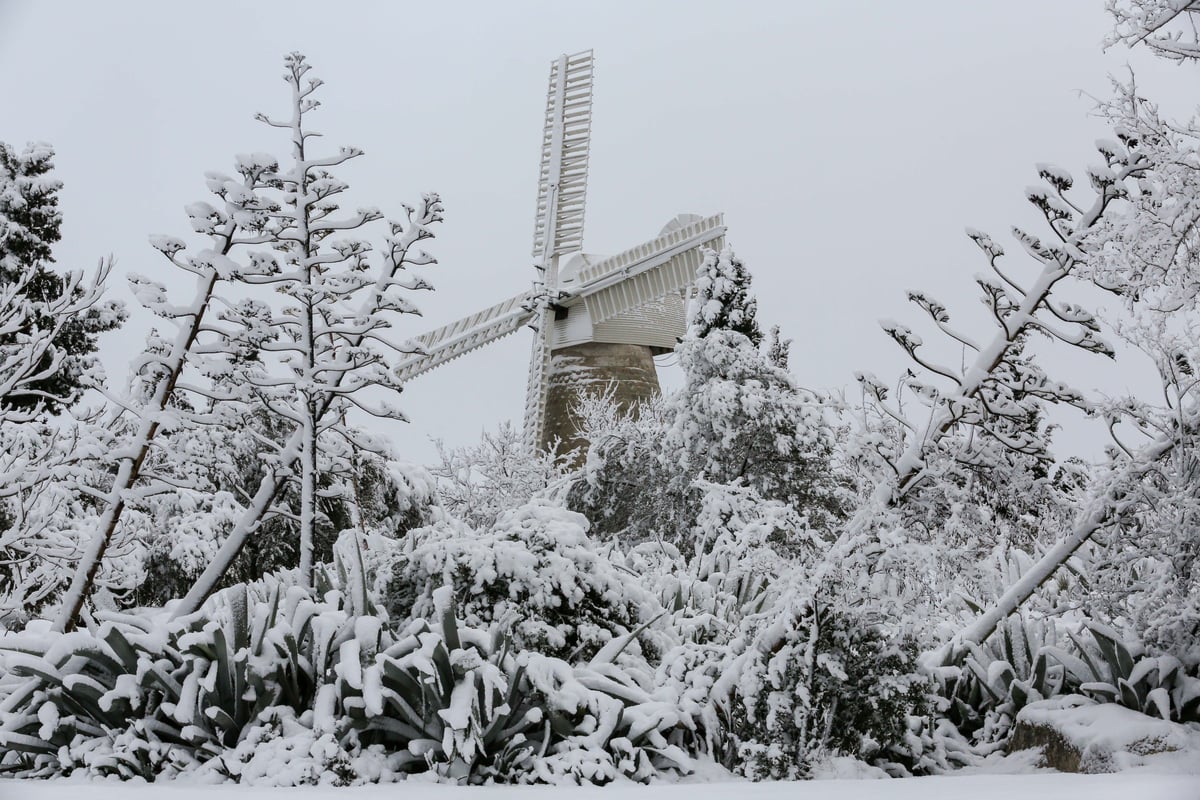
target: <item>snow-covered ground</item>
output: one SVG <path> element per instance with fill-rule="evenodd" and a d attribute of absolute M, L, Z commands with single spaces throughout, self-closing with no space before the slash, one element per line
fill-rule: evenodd
<path fill-rule="evenodd" d="M 602 787 L 462 787 L 416 781 L 354 788 L 261 788 L 232 785 L 81 783 L 69 781 L 0 781 L 1 800 L 211 800 L 215 795 L 227 800 L 335 800 L 511 800 L 542 800 L 546 798 L 587 798 L 591 800 L 844 800 L 1011 800 L 1200 800 L 1200 775 L 1129 773 L 1098 775 L 1079 775 L 1044 772 L 1021 775 L 981 774 L 889 780 L 834 780 L 764 783 L 729 782 L 665 784 L 648 787 L 637 784 Z"/>

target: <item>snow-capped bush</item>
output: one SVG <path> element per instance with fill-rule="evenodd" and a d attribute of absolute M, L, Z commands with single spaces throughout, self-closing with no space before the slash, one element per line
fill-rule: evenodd
<path fill-rule="evenodd" d="M 406 772 L 432 771 L 440 778 L 461 783 L 500 782 L 551 782 L 606 783 L 619 777 L 647 781 L 664 770 L 691 771 L 691 759 L 683 746 L 693 730 L 687 718 L 651 694 L 652 671 L 614 663 L 635 641 L 637 630 L 612 640 L 588 662 L 575 665 L 535 651 L 520 650 L 501 627 L 484 630 L 459 623 L 453 589 L 447 585 L 433 591 L 434 620 L 413 620 L 396 642 L 339 687 L 339 702 L 345 710 L 354 742 L 395 754 L 391 765 Z"/>
<path fill-rule="evenodd" d="M 1189 674 L 1185 665 L 1171 655 L 1150 656 L 1107 627 L 1090 620 L 1079 633 L 1065 627 L 1061 629 L 1052 620 L 1021 614 L 1009 618 L 983 645 L 968 643 L 949 655 L 946 663 L 932 669 L 949 704 L 944 714 L 971 743 L 975 753 L 985 755 L 1008 747 L 1020 711 L 1031 703 L 1067 695 L 1082 695 L 1096 701 L 1116 703 L 1137 712 L 1175 722 L 1200 722 L 1200 678 Z"/>
<path fill-rule="evenodd" d="M 433 592 L 444 584 L 454 586 L 461 618 L 471 627 L 496 627 L 508 631 L 515 647 L 569 660 L 587 660 L 616 636 L 631 631 L 658 612 L 656 600 L 621 569 L 616 559 L 588 537 L 588 521 L 581 515 L 543 501 L 533 501 L 503 514 L 490 529 L 479 532 L 452 518 L 410 532 L 400 543 L 386 590 L 386 603 L 396 618 L 428 618 L 434 613 Z"/>
<path fill-rule="evenodd" d="M 0 656 L 7 671 L 30 679 L 16 687 L 0 706 L 0 738 L 7 752 L 3 767 L 35 775 L 61 774 L 81 770 L 91 774 L 152 779 L 202 765 L 236 746 L 254 727 L 285 709 L 323 733 L 338 728 L 335 721 L 322 718 L 318 692 L 341 678 L 345 654 L 371 654 L 388 640 L 380 617 L 352 617 L 339 591 L 328 591 L 322 596 L 270 575 L 254 585 L 238 585 L 213 596 L 200 612 L 173 621 L 162 612 L 144 616 L 101 612 L 96 630 L 57 634 L 40 622 L 0 638 Z"/>
<path fill-rule="evenodd" d="M 503 422 L 494 433 L 485 431 L 477 445 L 450 449 L 440 441 L 436 442 L 440 463 L 431 470 L 437 482 L 437 494 L 443 508 L 452 515 L 477 528 L 491 526 L 502 513 L 529 501 L 562 480 L 567 471 L 567 461 L 564 456 L 531 448 L 521 432 L 509 422 Z"/>
<path fill-rule="evenodd" d="M 714 684 L 713 695 L 727 739 L 722 750 L 733 757 L 731 768 L 755 780 L 807 777 L 815 760 L 830 755 L 846 755 L 877 763 L 901 774 L 911 770 L 924 771 L 939 766 L 925 718 L 930 711 L 928 680 L 917 673 L 915 644 L 856 617 L 850 608 L 835 608 L 797 593 L 789 596 L 767 614 L 748 620 L 743 652 L 734 656 Z"/>
<path fill-rule="evenodd" d="M 945 664 L 933 666 L 932 671 L 948 704 L 945 715 L 970 742 L 979 754 L 987 755 L 1006 746 L 1019 712 L 1026 704 L 1076 691 L 1078 684 L 1062 664 L 1063 656 L 1054 658 L 1060 638 L 1053 621 L 1021 614 L 1009 618 L 994 635 L 980 645 L 968 644 Z"/>

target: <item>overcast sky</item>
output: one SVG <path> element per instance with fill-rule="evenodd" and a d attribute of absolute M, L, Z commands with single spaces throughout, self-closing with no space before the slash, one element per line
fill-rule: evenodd
<path fill-rule="evenodd" d="M 380 206 L 386 214 L 431 189 L 442 193 L 447 218 L 428 248 L 441 262 L 425 274 L 438 290 L 418 298 L 426 318 L 408 320 L 413 336 L 528 288 L 538 153 L 549 63 L 560 53 L 596 49 L 593 131 L 585 249 L 612 253 L 650 238 L 677 212 L 726 213 L 730 242 L 754 274 L 762 321 L 793 337 L 792 370 L 808 387 L 850 387 L 854 370 L 872 370 L 889 383 L 907 364 L 877 327 L 880 317 L 919 323 L 919 311 L 903 300 L 906 288 L 926 288 L 964 318 L 978 312 L 971 276 L 986 266 L 962 230 L 967 225 L 1003 235 L 1014 222 L 1036 228 L 1035 212 L 1021 199 L 1041 160 L 1076 170 L 1098 160 L 1090 143 L 1106 131 L 1088 112 L 1114 73 L 1133 63 L 1143 87 L 1170 106 L 1195 102 L 1193 74 L 1100 44 L 1109 24 L 1101 0 L 994 0 L 990 2 L 655 2 L 101 3 L 0 0 L 0 141 L 45 140 L 56 146 L 64 219 L 59 265 L 85 267 L 111 252 L 120 270 L 175 278 L 145 241 L 150 233 L 188 235 L 184 204 L 205 198 L 204 170 L 230 171 L 235 152 L 288 152 L 281 134 L 251 120 L 254 112 L 283 113 L 287 102 L 280 57 L 289 50 L 305 51 L 325 85 L 313 127 L 326 134 L 326 145 L 359 145 L 367 154 L 340 173 L 353 185 L 352 204 Z M 521 419 L 530 335 L 525 331 L 413 381 L 399 402 L 413 421 L 396 435 L 402 454 L 420 462 L 433 458 L 429 436 L 464 445 L 505 419 Z M 1146 374 L 1131 365 L 1115 379 L 1080 354 L 1066 367 L 1083 387 L 1133 388 Z M 143 338 L 143 320 L 103 344 L 111 378 L 124 381 L 125 362 Z M 121 278 L 113 293 L 133 302 Z"/>

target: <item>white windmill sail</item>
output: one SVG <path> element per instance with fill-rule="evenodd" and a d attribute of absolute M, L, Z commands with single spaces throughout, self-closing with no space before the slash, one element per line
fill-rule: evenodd
<path fill-rule="evenodd" d="M 551 66 L 540 163 L 533 252 L 545 291 L 537 314 L 526 394 L 525 437 L 534 448 L 541 440 L 551 362 L 550 336 L 553 311 L 551 305 L 558 300 L 558 259 L 562 254 L 579 250 L 582 244 L 591 125 L 593 58 L 591 50 L 571 55 L 562 55 Z"/>
<path fill-rule="evenodd" d="M 555 256 L 579 250 L 582 245 L 592 115 L 593 53 L 589 51 L 561 56 L 551 65 L 540 162 L 534 237 L 532 255 L 543 264 Z"/>
<path fill-rule="evenodd" d="M 515 332 L 532 320 L 536 311 L 534 292 L 527 291 L 481 311 L 421 335 L 414 340 L 423 350 L 404 361 L 395 371 L 396 377 L 402 382 L 408 381 L 445 363 Z"/>
<path fill-rule="evenodd" d="M 679 215 L 653 239 L 619 254 L 599 259 L 581 254 L 590 141 L 593 67 L 592 51 L 560 56 L 551 66 L 541 151 L 533 251 L 537 275 L 532 289 L 418 337 L 414 343 L 421 350 L 402 362 L 395 376 L 405 382 L 528 325 L 535 330 L 526 395 L 525 435 L 532 446 L 542 446 L 546 425 L 546 409 L 553 349 L 584 342 L 631 344 L 660 350 L 671 347 L 682 319 L 679 296 L 693 283 L 705 249 L 724 247 L 725 226 L 722 216 Z M 560 282 L 560 257 L 577 252 L 572 264 L 582 266 Z"/>
<path fill-rule="evenodd" d="M 692 284 L 702 261 L 704 249 L 720 250 L 724 245 L 725 225 L 721 213 L 677 227 L 671 227 L 654 239 L 584 267 L 579 272 L 574 293 L 583 296 L 592 324 L 599 324 L 664 297 L 671 292 L 679 292 Z"/>

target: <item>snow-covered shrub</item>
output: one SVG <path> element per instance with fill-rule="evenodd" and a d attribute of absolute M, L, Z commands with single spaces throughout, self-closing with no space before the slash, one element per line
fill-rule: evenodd
<path fill-rule="evenodd" d="M 473 527 L 487 527 L 493 524 L 501 513 L 527 502 L 561 480 L 566 472 L 566 462 L 563 456 L 531 449 L 521 431 L 506 421 L 493 433 L 485 431 L 477 445 L 449 449 L 441 441 L 436 442 L 440 463 L 431 470 L 437 482 L 437 493 L 443 508 L 453 516 L 463 520 Z"/>
<path fill-rule="evenodd" d="M 933 744 L 928 731 L 929 681 L 916 672 L 916 644 L 857 617 L 851 608 L 837 608 L 795 593 L 764 615 L 757 630 L 749 626 L 743 652 L 731 659 L 712 689 L 726 740 L 721 750 L 734 758 L 727 766 L 755 780 L 808 777 L 814 761 L 829 755 L 847 755 L 883 765 L 894 772 L 923 771 L 938 765 L 928 757 Z"/>
<path fill-rule="evenodd" d="M 607 783 L 621 776 L 643 782 L 667 771 L 685 775 L 693 770 L 693 758 L 703 746 L 702 731 L 671 695 L 657 690 L 653 671 L 619 663 L 616 656 L 633 638 L 632 634 L 612 642 L 587 664 L 572 666 L 560 660 L 529 653 L 522 660 L 529 681 L 546 712 L 547 731 L 552 734 L 550 746 L 533 763 L 533 777 L 544 782 Z"/>
<path fill-rule="evenodd" d="M 570 484 L 567 494 L 568 507 L 585 515 L 592 524 L 592 534 L 601 539 L 615 539 L 627 544 L 637 544 L 644 541 L 675 541 L 679 530 L 686 529 L 694 515 L 690 494 L 680 492 L 672 477 L 678 468 L 659 459 L 662 442 L 670 417 L 663 400 L 658 397 L 635 410 L 622 410 L 607 395 L 586 395 L 574 408 L 581 436 L 590 443 L 579 479 Z"/>
<path fill-rule="evenodd" d="M 510 633 L 515 647 L 569 660 L 588 659 L 615 636 L 631 631 L 658 611 L 654 598 L 618 566 L 617 560 L 588 536 L 588 521 L 581 515 L 543 501 L 534 501 L 504 513 L 487 531 L 476 531 L 452 518 L 410 532 L 398 545 L 384 599 L 395 618 L 428 618 L 434 613 L 433 592 L 444 584 L 454 586 L 461 618 L 471 627 L 496 626 Z"/>
<path fill-rule="evenodd" d="M 625 565 L 640 577 L 670 612 L 664 625 L 673 640 L 666 647 L 682 642 L 699 643 L 727 643 L 745 616 L 761 612 L 778 598 L 778 579 L 789 564 L 810 563 L 821 542 L 815 533 L 807 529 L 793 508 L 777 501 L 764 501 L 752 488 L 699 482 L 701 510 L 689 537 L 687 555 L 669 542 L 646 542 L 631 548 L 625 557 Z"/>
<path fill-rule="evenodd" d="M 653 695 L 653 672 L 642 662 L 618 658 L 636 642 L 637 630 L 611 640 L 588 662 L 575 665 L 538 652 L 518 649 L 505 629 L 495 626 L 487 630 L 462 624 L 456 614 L 455 592 L 448 584 L 433 591 L 433 618 L 413 620 L 397 640 L 359 671 L 342 671 L 338 700 L 349 721 L 354 743 L 394 754 L 389 766 L 407 772 L 433 771 L 440 778 L 462 783 L 499 782 L 525 783 L 550 782 L 606 783 L 620 776 L 645 782 L 663 770 L 690 771 L 693 726 L 674 704 Z"/>
<path fill-rule="evenodd" d="M 981 756 L 1006 747 L 1018 714 L 1026 704 L 1076 691 L 1079 684 L 1063 665 L 1064 656 L 1058 646 L 1060 639 L 1053 621 L 1035 617 L 1023 613 L 1009 618 L 995 633 L 980 645 L 969 643 L 947 659 L 947 663 L 931 667 L 941 692 L 949 704 L 944 714 Z"/>
<path fill-rule="evenodd" d="M 207 762 L 194 771 L 195 778 L 202 781 L 226 779 L 245 785 L 286 787 L 314 785 L 346 786 L 394 779 L 397 757 L 378 746 L 361 748 L 354 742 L 344 743 L 334 732 L 315 730 L 312 725 L 311 712 L 298 718 L 292 708 L 276 706 L 265 711 L 234 747 Z"/>
<path fill-rule="evenodd" d="M 1113 702 L 1138 712 L 1176 722 L 1200 722 L 1200 678 L 1188 674 L 1186 667 L 1172 655 L 1146 656 L 1139 646 L 1124 643 L 1118 633 L 1096 622 L 1086 622 L 1083 631 L 1059 630 L 1053 621 L 1022 613 L 1009 618 L 982 644 L 966 643 L 933 671 L 949 704 L 944 714 L 971 743 L 975 751 L 983 756 L 1008 746 L 1019 712 L 1028 704 L 1060 696 L 1079 694 L 1102 703 Z"/>
<path fill-rule="evenodd" d="M 253 585 L 239 585 L 216 594 L 198 613 L 174 620 L 161 613 L 145 616 L 101 612 L 96 630 L 55 634 L 42 622 L 0 638 L 0 660 L 13 675 L 29 677 L 0 704 L 0 737 L 7 752 L 4 767 L 34 775 L 64 774 L 81 769 L 90 774 L 152 778 L 203 765 L 234 747 L 257 725 L 283 706 L 320 733 L 337 731 L 332 709 L 321 706 L 323 687 L 330 691 L 346 669 L 342 663 L 348 652 L 368 654 L 379 649 L 388 636 L 379 617 L 350 615 L 339 591 L 327 591 L 323 597 L 273 576 Z"/>
<path fill-rule="evenodd" d="M 1096 622 L 1089 622 L 1086 627 L 1087 636 L 1070 634 L 1079 657 L 1060 652 L 1055 653 L 1078 686 L 1079 693 L 1101 702 L 1115 702 L 1135 711 L 1177 722 L 1200 722 L 1200 677 L 1189 673 L 1184 665 L 1172 655 L 1153 656 L 1146 654 L 1140 644 L 1124 642 L 1117 632 Z"/>
<path fill-rule="evenodd" d="M 286 438 L 288 431 L 267 415 L 258 413 L 202 430 L 184 430 L 167 435 L 166 456 L 156 456 L 155 469 L 188 486 L 141 501 L 136 512 L 128 514 L 125 528 L 131 530 L 141 549 L 139 562 L 144 579 L 132 594 L 134 606 L 160 605 L 186 594 L 213 559 L 230 532 L 244 515 L 245 486 L 252 486 L 267 467 L 258 440 L 244 432 L 249 429 L 276 442 Z M 317 562 L 332 562 L 332 547 L 340 532 L 349 528 L 383 532 L 394 536 L 426 522 L 434 497 L 433 477 L 422 468 L 364 451 L 352 454 L 340 488 L 325 475 L 319 483 L 323 496 L 314 544 Z M 268 573 L 298 566 L 299 547 L 295 518 L 299 511 L 299 488 L 288 485 L 280 491 L 275 504 L 293 513 L 268 515 L 231 564 L 219 586 L 256 581 Z"/>
<path fill-rule="evenodd" d="M 338 700 L 358 741 L 397 753 L 396 768 L 409 772 L 434 771 L 439 777 L 461 782 L 517 779 L 528 770 L 531 750 L 544 746 L 539 735 L 543 717 L 526 686 L 509 639 L 499 631 L 490 632 L 460 625 L 455 614 L 454 591 L 449 585 L 433 591 L 434 620 L 418 619 L 410 623 L 394 644 L 379 654 L 375 661 L 355 670 L 355 659 L 346 660 Z"/>

